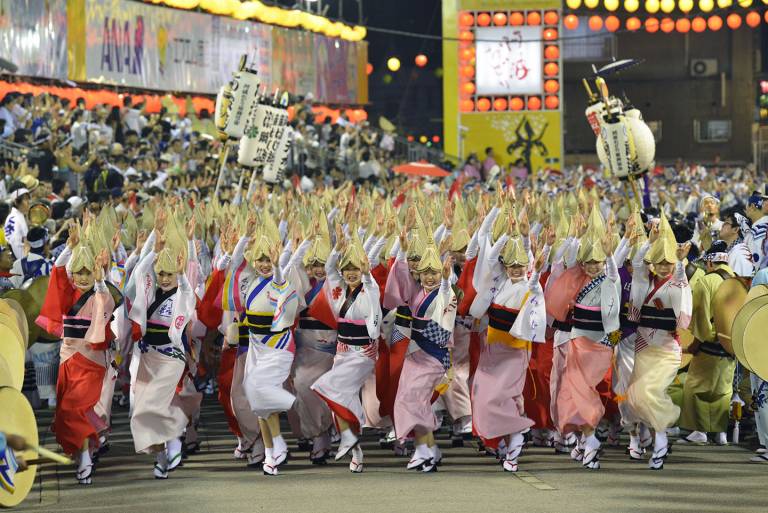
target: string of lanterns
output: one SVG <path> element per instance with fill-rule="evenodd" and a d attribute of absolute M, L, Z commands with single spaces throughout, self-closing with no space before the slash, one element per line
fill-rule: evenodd
<path fill-rule="evenodd" d="M 697 15 L 692 18 L 684 17 L 674 19 L 670 17 L 657 18 L 651 15 L 643 20 L 635 16 L 629 17 L 622 21 L 619 17 L 612 15 L 605 16 L 591 15 L 587 20 L 587 25 L 590 30 L 596 32 L 604 29 L 610 32 L 615 32 L 623 27 L 628 31 L 637 31 L 644 28 L 646 32 L 653 33 L 660 31 L 666 33 L 676 32 L 681 33 L 693 32 L 700 33 L 707 30 L 717 31 L 726 26 L 734 31 L 744 24 L 751 28 L 756 28 L 764 21 L 768 24 L 768 10 L 762 15 L 754 10 L 742 15 L 733 11 L 725 16 L 717 15 L 706 16 Z M 563 19 L 563 25 L 568 30 L 576 30 L 580 24 L 580 18 L 573 14 L 568 14 Z"/>
<path fill-rule="evenodd" d="M 617 11 L 623 4 L 623 9 L 632 14 L 640 9 L 641 3 L 645 11 L 650 14 L 655 14 L 660 11 L 667 14 L 673 12 L 676 8 L 685 13 L 691 12 L 697 3 L 700 11 L 707 13 L 713 10 L 716 6 L 720 9 L 727 9 L 733 7 L 738 7 L 747 9 L 755 5 L 763 4 L 768 5 L 768 0 L 698 0 L 698 3 L 693 0 L 628 0 L 602 0 L 602 7 L 611 12 Z M 573 11 L 580 8 L 593 9 L 600 8 L 601 0 L 566 0 L 566 6 Z"/>
<path fill-rule="evenodd" d="M 218 0 L 143 0 L 147 3 L 160 4 L 179 9 L 190 10 L 199 8 L 212 14 L 232 17 L 241 20 L 254 20 L 268 24 L 291 28 L 302 28 L 311 32 L 320 33 L 333 38 L 339 38 L 349 41 L 361 41 L 367 36 L 367 29 L 362 26 L 352 26 L 314 14 L 296 9 L 287 9 L 265 5 L 262 1 Z"/>

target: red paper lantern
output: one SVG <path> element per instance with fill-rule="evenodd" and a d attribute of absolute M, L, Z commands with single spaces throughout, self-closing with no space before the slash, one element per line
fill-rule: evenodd
<path fill-rule="evenodd" d="M 555 25 L 558 23 L 559 19 L 558 13 L 555 11 L 547 11 L 544 15 L 544 21 L 545 25 Z"/>
<path fill-rule="evenodd" d="M 559 84 L 558 80 L 550 79 L 545 81 L 544 86 L 544 90 L 548 93 L 553 94 L 558 92 L 559 90 Z"/>
<path fill-rule="evenodd" d="M 487 13 L 481 13 L 477 15 L 477 24 L 480 26 L 485 27 L 491 24 L 491 16 Z"/>
<path fill-rule="evenodd" d="M 675 28 L 677 32 L 682 33 L 688 33 L 691 28 L 691 21 L 686 18 L 679 18 L 675 23 Z"/>
<path fill-rule="evenodd" d="M 410 135 L 407 136 L 407 141 L 409 142 L 413 142 L 415 140 L 414 136 Z"/>
<path fill-rule="evenodd" d="M 518 97 L 515 97 L 510 100 L 510 106 L 511 110 L 516 111 L 522 110 L 524 103 L 522 99 Z"/>
<path fill-rule="evenodd" d="M 551 45 L 550 46 L 546 46 L 544 51 L 544 55 L 547 60 L 557 60 L 559 57 L 559 49 L 557 46 Z"/>
<path fill-rule="evenodd" d="M 498 12 L 493 15 L 493 21 L 494 25 L 499 26 L 503 26 L 507 24 L 507 15 L 502 12 Z"/>
<path fill-rule="evenodd" d="M 675 28 L 675 21 L 670 18 L 666 17 L 661 20 L 660 29 L 665 33 L 671 33 Z"/>
<path fill-rule="evenodd" d="M 476 89 L 475 84 L 472 82 L 465 82 L 462 86 L 462 92 L 469 95 L 475 94 L 474 93 Z"/>
<path fill-rule="evenodd" d="M 461 75 L 466 78 L 470 78 L 474 77 L 475 71 L 474 67 L 469 65 L 467 66 L 463 66 L 461 69 Z"/>
<path fill-rule="evenodd" d="M 692 20 L 691 25 L 692 30 L 697 33 L 700 33 L 706 30 L 707 27 L 707 23 L 705 19 L 699 16 L 697 16 Z"/>
<path fill-rule="evenodd" d="M 470 60 L 473 56 L 472 50 L 469 48 L 465 48 L 460 50 L 460 60 L 465 61 L 465 62 Z"/>
<path fill-rule="evenodd" d="M 436 135 L 435 134 L 432 138 L 432 142 L 436 144 L 440 142 L 440 136 Z"/>
<path fill-rule="evenodd" d="M 578 27 L 579 23 L 579 19 L 577 16 L 572 14 L 569 14 L 565 16 L 564 20 L 564 24 L 566 28 L 570 30 L 574 30 Z"/>
<path fill-rule="evenodd" d="M 742 24 L 742 20 L 740 14 L 732 13 L 727 16 L 726 20 L 728 27 L 734 30 L 739 28 Z"/>
<path fill-rule="evenodd" d="M 532 26 L 536 26 L 540 25 L 542 20 L 541 18 L 541 14 L 537 11 L 530 11 L 527 16 L 527 24 Z"/>
<path fill-rule="evenodd" d="M 477 106 L 478 110 L 484 112 L 488 111 L 491 107 L 491 103 L 489 99 L 487 98 L 480 98 L 477 102 Z"/>
<path fill-rule="evenodd" d="M 631 31 L 635 31 L 641 28 L 642 24 L 639 18 L 635 17 L 631 17 L 626 20 L 626 26 L 627 30 Z"/>
<path fill-rule="evenodd" d="M 459 17 L 459 25 L 463 27 L 469 27 L 473 25 L 474 23 L 474 16 L 471 14 L 467 12 L 462 12 Z"/>
<path fill-rule="evenodd" d="M 466 100 L 462 100 L 460 105 L 462 113 L 463 112 L 472 112 L 474 109 L 474 103 L 472 100 L 468 99 Z"/>
<path fill-rule="evenodd" d="M 768 23 L 768 11 L 766 11 L 764 15 L 764 20 L 765 18 L 766 23 Z"/>
<path fill-rule="evenodd" d="M 367 75 L 373 74 L 372 73 L 374 69 L 373 65 L 371 63 L 367 63 L 366 66 L 366 71 Z"/>
<path fill-rule="evenodd" d="M 420 54 L 415 57 L 415 62 L 416 66 L 422 68 L 426 66 L 428 62 L 428 60 L 427 56 L 423 54 Z"/>
<path fill-rule="evenodd" d="M 603 27 L 603 20 L 600 16 L 594 15 L 589 18 L 588 23 L 590 30 L 595 31 L 600 31 Z"/>
<path fill-rule="evenodd" d="M 746 24 L 750 27 L 755 28 L 761 24 L 761 18 L 758 12 L 754 11 L 750 11 L 745 17 Z"/>
<path fill-rule="evenodd" d="M 546 41 L 552 41 L 557 39 L 558 35 L 557 29 L 553 28 L 548 28 L 543 31 L 543 39 Z"/>
<path fill-rule="evenodd" d="M 519 26 L 524 24 L 525 18 L 521 12 L 514 12 L 510 14 L 509 19 L 509 24 L 513 26 Z"/>
<path fill-rule="evenodd" d="M 503 111 L 507 110 L 508 103 L 506 99 L 499 97 L 501 98 L 496 98 L 493 102 L 493 107 L 495 111 Z"/>
<path fill-rule="evenodd" d="M 549 62 L 545 64 L 544 69 L 544 73 L 545 75 L 550 77 L 557 76 L 559 71 L 559 67 L 558 63 L 554 62 Z"/>
<path fill-rule="evenodd" d="M 470 42 L 474 40 L 474 33 L 468 30 L 464 30 L 466 31 L 461 31 L 459 35 L 459 39 L 464 42 Z"/>
<path fill-rule="evenodd" d="M 540 110 L 542 105 L 542 103 L 540 97 L 536 96 L 532 96 L 528 98 L 528 102 L 527 104 L 528 110 L 535 111 Z"/>
<path fill-rule="evenodd" d="M 557 109 L 559 106 L 559 100 L 558 96 L 552 95 L 545 97 L 545 105 L 547 109 Z"/>
<path fill-rule="evenodd" d="M 619 18 L 613 15 L 609 15 L 605 20 L 605 28 L 610 32 L 614 32 L 619 29 L 621 24 Z"/>
<path fill-rule="evenodd" d="M 659 29 L 659 20 L 653 17 L 648 17 L 645 21 L 644 25 L 647 32 L 652 33 L 656 33 Z"/>
<path fill-rule="evenodd" d="M 713 31 L 717 31 L 721 29 L 723 24 L 722 18 L 716 15 L 708 18 L 707 23 L 708 28 Z"/>

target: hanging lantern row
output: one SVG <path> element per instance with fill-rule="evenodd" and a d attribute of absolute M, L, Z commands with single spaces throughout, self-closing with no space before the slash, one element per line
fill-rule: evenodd
<path fill-rule="evenodd" d="M 639 10 L 641 5 L 647 13 L 654 14 L 660 11 L 667 14 L 673 12 L 676 8 L 680 11 L 686 13 L 691 12 L 696 6 L 700 12 L 710 12 L 716 7 L 720 9 L 727 9 L 736 7 L 745 9 L 762 4 L 768 5 L 768 0 L 650 0 L 566 0 L 566 6 L 573 10 L 581 8 L 594 9 L 602 7 L 611 12 L 617 11 L 621 7 L 627 12 L 633 13 Z"/>
<path fill-rule="evenodd" d="M 459 18 L 459 26 L 465 29 L 476 27 L 503 26 L 520 26 L 524 25 L 533 26 L 557 26 L 559 19 L 559 14 L 555 11 L 548 11 L 532 10 L 530 11 L 515 11 L 481 12 L 477 13 L 465 12 L 460 13 Z"/>
<path fill-rule="evenodd" d="M 706 17 L 698 16 L 691 18 L 683 18 L 673 19 L 669 17 L 660 18 L 650 17 L 643 20 L 637 17 L 629 17 L 623 21 L 617 16 L 609 15 L 604 18 L 598 15 L 590 16 L 587 21 L 589 29 L 596 32 L 605 29 L 611 33 L 623 28 L 629 31 L 637 31 L 643 29 L 651 34 L 660 30 L 665 33 L 679 32 L 684 33 L 691 31 L 699 33 L 709 30 L 714 31 L 720 30 L 724 25 L 733 30 L 738 29 L 744 24 L 751 28 L 756 28 L 764 21 L 768 24 L 768 10 L 762 16 L 756 11 L 751 11 L 744 16 L 736 13 L 730 13 L 724 18 L 718 15 L 714 15 Z M 580 25 L 580 19 L 576 15 L 570 14 L 564 17 L 563 24 L 567 30 L 575 30 Z"/>

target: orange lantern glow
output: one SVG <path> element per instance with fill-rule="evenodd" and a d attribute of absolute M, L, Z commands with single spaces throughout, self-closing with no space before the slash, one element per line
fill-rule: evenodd
<path fill-rule="evenodd" d="M 436 135 L 435 134 L 432 138 L 432 142 L 436 144 L 440 142 L 440 136 Z"/>
<path fill-rule="evenodd" d="M 648 17 L 645 21 L 644 25 L 647 32 L 652 33 L 656 33 L 659 29 L 659 20 L 653 17 Z"/>
<path fill-rule="evenodd" d="M 506 99 L 504 98 L 496 98 L 493 103 L 493 107 L 495 111 L 503 111 L 507 110 L 508 103 Z"/>
<path fill-rule="evenodd" d="M 558 36 L 558 31 L 554 28 L 548 28 L 543 31 L 543 39 L 546 41 L 551 41 L 556 40 Z"/>
<path fill-rule="evenodd" d="M 745 17 L 746 24 L 751 28 L 755 28 L 761 24 L 761 18 L 758 12 L 754 11 L 750 11 Z"/>
<path fill-rule="evenodd" d="M 603 20 L 600 16 L 594 15 L 589 18 L 588 23 L 589 28 L 593 31 L 600 31 L 603 27 Z"/>
<path fill-rule="evenodd" d="M 525 19 L 522 13 L 520 12 L 514 12 L 509 15 L 509 24 L 513 26 L 518 26 L 523 25 Z"/>
<path fill-rule="evenodd" d="M 499 26 L 503 26 L 507 24 L 507 15 L 502 12 L 498 12 L 493 15 L 493 21 L 494 25 Z"/>
<path fill-rule="evenodd" d="M 491 24 L 491 16 L 487 13 L 481 13 L 477 15 L 477 24 L 480 26 L 485 27 Z"/>
<path fill-rule="evenodd" d="M 469 27 L 473 25 L 474 23 L 474 16 L 471 14 L 467 12 L 462 12 L 459 17 L 459 25 L 463 27 Z"/>
<path fill-rule="evenodd" d="M 559 49 L 557 46 L 551 45 L 550 46 L 546 46 L 544 51 L 544 55 L 547 60 L 557 60 L 559 57 Z"/>
<path fill-rule="evenodd" d="M 462 100 L 461 103 L 461 111 L 464 112 L 472 112 L 474 109 L 474 103 L 472 100 L 466 99 L 468 100 Z"/>
<path fill-rule="evenodd" d="M 415 65 L 421 68 L 426 66 L 428 62 L 428 60 L 427 56 L 423 54 L 420 54 L 415 57 Z"/>
<path fill-rule="evenodd" d="M 741 15 L 734 13 L 732 13 L 727 16 L 726 21 L 729 28 L 733 29 L 737 29 L 741 26 L 742 22 Z"/>
<path fill-rule="evenodd" d="M 513 97 L 510 102 L 510 106 L 511 110 L 516 111 L 522 110 L 524 103 L 522 99 L 518 97 Z"/>
<path fill-rule="evenodd" d="M 682 33 L 688 33 L 691 28 L 691 21 L 686 18 L 679 18 L 675 23 L 675 28 L 677 32 Z"/>
<path fill-rule="evenodd" d="M 544 74 L 550 77 L 554 76 L 558 76 L 557 75 L 559 71 L 559 65 L 555 62 L 549 62 L 545 64 L 544 69 Z"/>
<path fill-rule="evenodd" d="M 475 70 L 473 66 L 463 66 L 461 69 L 461 75 L 466 78 L 473 78 L 475 73 Z"/>
<path fill-rule="evenodd" d="M 570 30 L 574 30 L 578 27 L 579 23 L 579 20 L 577 16 L 572 14 L 570 14 L 565 16 L 564 20 L 564 24 L 566 28 Z"/>
<path fill-rule="evenodd" d="M 768 11 L 766 11 L 764 15 L 764 20 L 765 18 L 766 23 L 768 23 Z"/>
<path fill-rule="evenodd" d="M 700 33 L 706 30 L 707 26 L 706 20 L 699 15 L 692 20 L 691 25 L 692 30 L 697 33 Z"/>
<path fill-rule="evenodd" d="M 639 18 L 635 17 L 631 17 L 626 20 L 626 26 L 627 30 L 631 31 L 635 31 L 641 28 L 642 24 Z"/>
<path fill-rule="evenodd" d="M 373 65 L 371 63 L 367 63 L 366 66 L 366 71 L 367 75 L 373 74 L 372 73 L 374 69 Z"/>
<path fill-rule="evenodd" d="M 707 23 L 708 28 L 713 31 L 717 31 L 721 29 L 723 24 L 722 18 L 716 15 L 708 18 Z"/>
<path fill-rule="evenodd" d="M 540 110 L 542 105 L 542 103 L 540 97 L 536 96 L 532 96 L 528 98 L 528 102 L 527 104 L 528 110 L 535 111 Z"/>
<path fill-rule="evenodd" d="M 610 32 L 614 32 L 619 29 L 621 24 L 619 18 L 613 15 L 609 15 L 605 20 L 605 28 Z"/>
<path fill-rule="evenodd" d="M 665 33 L 671 33 L 675 28 L 675 21 L 670 18 L 666 17 L 661 20 L 660 26 L 661 30 Z"/>
<path fill-rule="evenodd" d="M 470 42 L 474 40 L 474 36 L 473 32 L 466 30 L 460 32 L 459 37 L 460 40 L 466 42 Z"/>
<path fill-rule="evenodd" d="M 541 18 L 541 14 L 537 11 L 530 11 L 527 16 L 527 24 L 532 26 L 536 26 L 540 25 L 542 20 Z"/>
<path fill-rule="evenodd" d="M 544 86 L 544 90 L 548 93 L 553 94 L 558 92 L 559 90 L 559 84 L 558 80 L 550 79 L 545 81 Z"/>
<path fill-rule="evenodd" d="M 559 106 L 559 100 L 558 96 L 550 95 L 545 98 L 545 105 L 547 109 L 557 109 Z"/>
<path fill-rule="evenodd" d="M 558 23 L 559 19 L 558 13 L 554 11 L 547 11 L 544 15 L 544 21 L 545 25 L 555 25 Z"/>
<path fill-rule="evenodd" d="M 477 102 L 477 106 L 478 110 L 484 112 L 488 111 L 491 107 L 491 103 L 489 99 L 487 98 L 480 98 Z"/>
<path fill-rule="evenodd" d="M 464 64 L 472 58 L 472 52 L 470 48 L 463 48 L 465 49 L 461 49 L 459 55 L 460 55 L 460 59 Z"/>
<path fill-rule="evenodd" d="M 475 84 L 472 82 L 467 82 L 463 84 L 462 85 L 462 91 L 466 94 L 470 95 L 474 94 L 474 93 L 476 89 Z"/>

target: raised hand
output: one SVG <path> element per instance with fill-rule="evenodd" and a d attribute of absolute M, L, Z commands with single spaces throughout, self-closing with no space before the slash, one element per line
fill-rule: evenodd
<path fill-rule="evenodd" d="M 454 261 L 452 256 L 448 255 L 445 259 L 443 263 L 442 271 L 442 275 L 443 279 L 449 279 L 452 273 L 453 269 L 453 265 Z"/>
<path fill-rule="evenodd" d="M 692 245 L 690 241 L 680 245 L 679 244 L 676 253 L 678 260 L 682 261 L 686 258 L 689 253 L 690 250 Z"/>
<path fill-rule="evenodd" d="M 337 223 L 335 226 L 335 233 L 336 239 L 335 250 L 340 253 L 345 245 L 345 237 L 341 225 Z"/>
<path fill-rule="evenodd" d="M 184 257 L 182 253 L 179 253 L 177 256 L 176 267 L 176 271 L 178 275 L 184 274 L 185 270 L 185 261 Z"/>
<path fill-rule="evenodd" d="M 160 252 L 165 248 L 166 240 L 165 235 L 163 234 L 158 234 L 155 240 L 154 249 L 155 253 L 159 253 Z"/>
<path fill-rule="evenodd" d="M 549 225 L 546 229 L 545 236 L 545 241 L 547 245 L 551 247 L 555 244 L 556 240 L 556 232 L 553 226 Z"/>
<path fill-rule="evenodd" d="M 78 222 L 74 220 L 71 220 L 69 228 L 69 234 L 67 244 L 70 249 L 73 249 L 79 243 L 80 239 L 80 226 Z"/>
<path fill-rule="evenodd" d="M 537 253 L 534 262 L 534 267 L 537 272 L 541 272 L 546 262 L 545 253 L 542 248 L 542 250 Z"/>
<path fill-rule="evenodd" d="M 186 231 L 188 240 L 194 240 L 196 223 L 196 219 L 192 215 L 186 224 Z"/>
<path fill-rule="evenodd" d="M 659 227 L 660 226 L 656 225 L 652 227 L 652 228 L 649 235 L 649 242 L 652 244 L 658 239 L 659 235 Z"/>
<path fill-rule="evenodd" d="M 108 253 L 106 249 L 103 249 L 95 259 L 94 278 L 96 282 L 104 280 L 104 270 L 109 261 L 109 257 Z"/>
<path fill-rule="evenodd" d="M 612 255 L 613 251 L 613 238 L 611 232 L 606 232 L 601 240 L 601 245 L 604 252 L 607 256 Z"/>
<path fill-rule="evenodd" d="M 277 267 L 279 264 L 279 260 L 282 249 L 279 244 L 274 244 L 269 251 L 269 256 L 273 267 Z"/>
<path fill-rule="evenodd" d="M 363 257 L 361 262 L 361 266 L 360 270 L 363 275 L 368 275 L 370 272 L 370 263 L 367 257 Z"/>
<path fill-rule="evenodd" d="M 139 230 L 137 234 L 136 245 L 136 250 L 140 253 L 148 237 L 146 230 Z"/>

